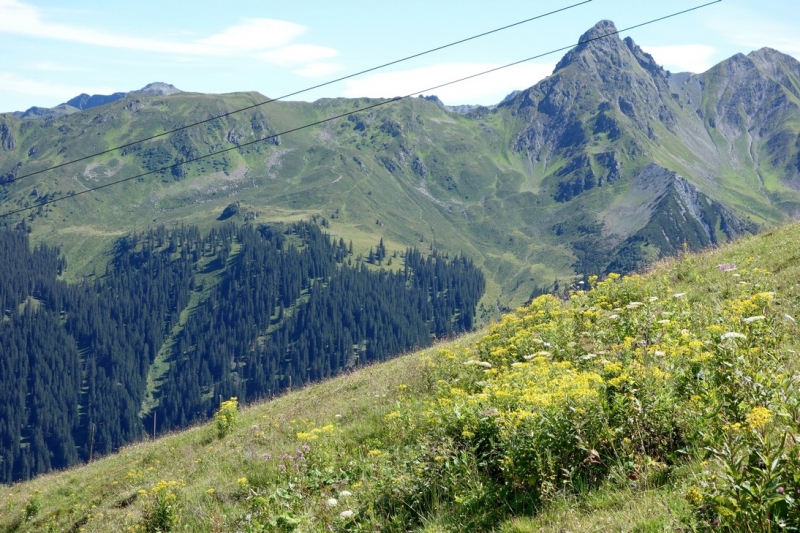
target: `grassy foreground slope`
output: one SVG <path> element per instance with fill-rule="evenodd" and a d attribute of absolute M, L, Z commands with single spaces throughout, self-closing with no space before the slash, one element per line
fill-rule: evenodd
<path fill-rule="evenodd" d="M 800 225 L 791 225 L 705 253 L 662 262 L 646 275 L 607 279 L 563 302 L 545 295 L 481 333 L 310 387 L 240 412 L 229 430 L 226 419 L 149 443 L 134 446 L 90 465 L 0 489 L 0 531 L 179 531 L 473 531 L 660 531 L 682 527 L 705 531 L 776 531 L 800 525 L 800 466 L 794 435 L 800 434 L 800 407 L 797 320 L 800 316 Z"/>

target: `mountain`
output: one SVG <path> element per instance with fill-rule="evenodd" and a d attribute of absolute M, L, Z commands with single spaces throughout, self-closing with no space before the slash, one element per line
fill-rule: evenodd
<path fill-rule="evenodd" d="M 126 96 L 127 93 L 122 92 L 118 92 L 110 95 L 90 95 L 83 93 L 67 101 L 64 105 L 68 105 L 76 108 L 82 110 L 107 104 Z"/>
<path fill-rule="evenodd" d="M 183 92 L 170 84 L 159 82 L 155 82 L 147 85 L 140 90 L 128 92 L 117 92 L 110 95 L 90 95 L 83 93 L 53 108 L 43 108 L 34 106 L 23 112 L 13 112 L 12 115 L 22 119 L 38 119 L 55 118 L 78 111 L 109 104 L 131 94 L 141 93 L 146 94 L 151 94 L 163 96 Z"/>
<path fill-rule="evenodd" d="M 152 94 L 162 96 L 171 95 L 184 92 L 174 86 L 174 85 L 162 82 L 155 82 L 149 84 L 137 91 L 132 91 L 135 93 Z"/>
<path fill-rule="evenodd" d="M 313 102 L 274 102 L 88 161 L 14 182 L 14 177 L 267 100 L 256 92 L 221 95 L 132 93 L 107 105 L 37 122 L 0 114 L 0 204 L 4 210 L 21 208 L 148 171 L 158 173 L 25 213 L 34 241 L 60 244 L 69 264 L 65 279 L 76 280 L 104 268 L 115 239 L 130 230 L 185 221 L 206 229 L 217 225 L 225 208 L 238 201 L 237 220 L 283 221 L 318 217 L 335 233 L 351 240 L 362 255 L 382 237 L 389 251 L 415 246 L 470 256 L 488 275 L 483 317 L 516 306 L 560 281 L 613 271 L 630 271 L 686 245 L 695 250 L 778 224 L 800 213 L 800 92 L 800 62 L 771 48 L 734 56 L 701 74 L 669 74 L 631 39 L 614 36 L 585 43 L 566 53 L 549 77 L 493 107 L 478 107 L 461 114 L 444 107 L 434 97 L 407 99 L 237 149 L 237 145 L 387 101 L 376 99 L 324 99 Z M 583 41 L 615 30 L 612 21 L 601 21 L 582 36 Z M 165 166 L 230 147 L 233 151 L 159 172 Z"/>

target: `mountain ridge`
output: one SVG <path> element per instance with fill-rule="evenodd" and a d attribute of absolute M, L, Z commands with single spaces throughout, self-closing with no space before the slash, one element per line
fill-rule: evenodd
<path fill-rule="evenodd" d="M 60 239 L 77 272 L 86 272 L 100 254 L 73 253 L 75 236 L 65 233 L 63 226 L 95 228 L 89 237 L 97 251 L 110 244 L 105 235 L 145 220 L 165 222 L 186 217 L 211 225 L 230 202 L 241 201 L 244 211 L 272 218 L 318 216 L 366 250 L 379 237 L 397 249 L 424 242 L 467 253 L 491 273 L 486 308 L 514 307 L 557 279 L 607 272 L 612 264 L 628 272 L 675 249 L 684 240 L 699 248 L 748 232 L 753 232 L 800 214 L 799 106 L 800 62 L 769 48 L 731 57 L 703 73 L 668 73 L 631 39 L 614 36 L 581 44 L 565 54 L 551 76 L 491 107 L 481 107 L 459 114 L 428 97 L 405 100 L 203 161 L 173 168 L 137 187 L 131 184 L 45 207 L 31 219 L 34 239 Z M 278 102 L 107 156 L 70 172 L 56 171 L 54 179 L 14 183 L 15 176 L 79 155 L 265 101 L 257 92 L 216 95 L 181 93 L 165 96 L 135 93 L 97 109 L 28 124 L 3 119 L 5 144 L 16 148 L 0 152 L 3 205 L 16 208 L 146 170 L 155 170 L 185 160 L 372 104 L 381 99 L 322 99 L 315 102 Z M 689 217 L 637 218 L 626 219 L 617 213 L 649 213 L 647 196 L 636 185 L 651 163 L 683 177 L 697 192 L 674 196 L 674 207 Z M 601 21 L 582 35 L 584 40 L 616 31 L 612 21 Z M 670 235 L 660 241 L 666 249 L 641 244 L 658 233 L 645 229 L 651 221 Z M 692 197 L 713 211 L 702 219 Z M 94 132 L 91 143 L 83 145 L 80 132 Z"/>
<path fill-rule="evenodd" d="M 6 113 L 22 119 L 39 119 L 54 118 L 68 114 L 108 104 L 132 94 L 153 94 L 163 96 L 183 92 L 171 84 L 160 82 L 155 82 L 145 85 L 142 89 L 126 92 L 117 92 L 107 95 L 81 93 L 66 102 L 52 108 L 45 108 L 34 106 L 25 111 L 17 111 Z"/>

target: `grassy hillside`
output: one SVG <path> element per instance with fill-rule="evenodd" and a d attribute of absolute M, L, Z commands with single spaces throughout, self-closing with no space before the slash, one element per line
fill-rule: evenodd
<path fill-rule="evenodd" d="M 796 361 L 800 307 L 800 225 L 791 225 L 699 255 L 661 262 L 649 274 L 595 281 L 593 291 L 575 293 L 568 302 L 544 296 L 482 332 L 284 396 L 239 412 L 223 408 L 216 422 L 155 441 L 137 445 L 87 466 L 0 489 L 0 531 L 154 531 L 158 529 L 205 531 L 468 531 L 658 531 L 679 527 L 708 531 L 779 530 L 800 524 L 798 502 L 800 471 L 793 434 L 800 434 L 800 370 Z"/>
<path fill-rule="evenodd" d="M 22 120 L 7 114 L 0 115 L 0 208 L 5 211 L 34 206 L 34 210 L 4 224 L 27 218 L 35 241 L 60 245 L 71 266 L 66 275 L 73 280 L 104 269 L 114 237 L 159 224 L 196 224 L 208 230 L 230 203 L 239 202 L 239 218 L 287 222 L 321 216 L 332 232 L 354 242 L 356 253 L 364 253 L 382 237 L 391 252 L 413 246 L 467 254 L 489 276 L 483 316 L 521 305 L 537 289 L 565 279 L 622 268 L 630 272 L 653 258 L 677 252 L 685 241 L 695 250 L 777 224 L 797 212 L 800 201 L 796 138 L 800 127 L 800 62 L 769 49 L 729 58 L 704 74 L 671 77 L 631 40 L 614 38 L 597 40 L 568 52 L 552 75 L 493 109 L 478 107 L 465 116 L 426 99 L 414 98 L 371 109 L 378 99 L 323 99 L 316 102 L 276 102 L 50 172 L 14 182 L 16 177 L 265 101 L 265 96 L 251 92 L 211 95 L 184 93 L 170 95 L 132 94 L 107 105 L 44 120 Z M 222 150 L 232 151 L 51 205 L 43 202 Z M 353 111 L 354 115 L 244 147 L 248 142 Z M 603 20 L 582 39 L 613 31 L 613 24 Z"/>

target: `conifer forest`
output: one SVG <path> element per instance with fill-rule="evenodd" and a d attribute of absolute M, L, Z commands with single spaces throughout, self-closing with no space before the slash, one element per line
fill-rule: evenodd
<path fill-rule="evenodd" d="M 237 397 L 243 402 L 271 397 L 291 388 L 318 381 L 354 367 L 380 361 L 473 328 L 476 305 L 486 287 L 483 274 L 467 258 L 430 252 L 426 257 L 413 247 L 395 257 L 393 266 L 381 241 L 366 259 L 352 254 L 352 244 L 328 235 L 310 221 L 285 225 L 222 225 L 203 235 L 197 227 L 157 228 L 119 238 L 106 271 L 71 284 L 59 279 L 68 265 L 56 249 L 43 244 L 31 249 L 25 226 L 0 231 L 0 302 L 3 311 L 0 335 L 0 482 L 19 480 L 115 451 L 125 444 L 206 419 L 215 411 L 221 398 Z"/>

